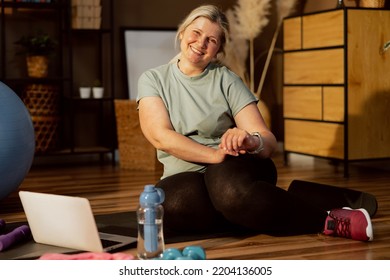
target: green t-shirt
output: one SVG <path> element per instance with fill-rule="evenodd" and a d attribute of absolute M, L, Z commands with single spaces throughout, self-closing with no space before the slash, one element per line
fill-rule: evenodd
<path fill-rule="evenodd" d="M 201 75 L 193 77 L 188 77 L 179 70 L 176 63 L 171 63 L 148 70 L 139 77 L 137 103 L 142 97 L 155 96 L 161 97 L 166 107 L 173 127 L 175 131 L 192 139 L 197 142 L 207 146 L 216 148 L 220 142 L 220 138 L 226 130 L 235 126 L 234 116 L 243 108 L 252 102 L 256 102 L 256 98 L 245 85 L 239 77 L 224 66 L 214 64 L 210 64 Z M 162 151 L 158 150 L 157 155 L 158 159 L 164 166 L 164 173 L 162 178 L 178 173 L 188 171 L 204 171 L 207 165 L 184 161 Z"/>

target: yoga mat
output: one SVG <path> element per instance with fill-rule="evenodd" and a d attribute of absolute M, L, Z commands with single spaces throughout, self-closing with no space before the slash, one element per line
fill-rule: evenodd
<path fill-rule="evenodd" d="M 135 212 L 122 212 L 124 213 L 119 213 L 95 216 L 95 218 L 99 231 L 123 235 L 133 236 L 136 237 L 137 235 L 137 221 Z M 166 244 L 181 242 L 219 237 L 223 236 L 227 236 L 236 235 L 241 233 L 239 229 L 232 229 L 222 228 L 217 230 L 206 232 L 175 232 L 168 229 L 164 227 L 164 238 Z"/>
<path fill-rule="evenodd" d="M 100 232 L 105 232 L 109 233 L 137 237 L 137 221 L 135 212 L 123 212 L 119 213 L 100 215 L 96 215 L 95 218 L 97 226 Z M 0 252 L 0 260 L 13 259 L 36 259 L 45 253 L 76 253 L 77 251 L 71 249 L 47 245 L 35 243 L 32 239 L 29 241 L 15 245 L 4 252 Z M 174 232 L 164 229 L 164 238 L 166 244 L 181 242 L 192 241 L 204 239 L 244 234 L 238 230 L 229 229 L 229 230 L 220 228 L 220 230 L 205 233 L 183 232 Z M 6 225 L 6 232 L 10 232 L 15 228 L 22 225 L 27 225 L 27 222 L 20 222 L 18 223 L 11 223 Z M 123 250 L 136 247 L 136 242 L 127 247 L 120 249 Z"/>

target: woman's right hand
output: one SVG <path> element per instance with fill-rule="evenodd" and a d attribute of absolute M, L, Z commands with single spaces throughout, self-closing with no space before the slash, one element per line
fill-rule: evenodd
<path fill-rule="evenodd" d="M 213 163 L 215 164 L 223 162 L 228 154 L 224 149 L 218 148 L 219 149 L 214 149 L 213 158 L 214 158 Z"/>

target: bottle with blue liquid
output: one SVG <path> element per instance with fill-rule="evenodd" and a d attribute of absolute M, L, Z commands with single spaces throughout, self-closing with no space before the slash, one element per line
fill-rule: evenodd
<path fill-rule="evenodd" d="M 162 189 L 157 188 L 153 185 L 146 185 L 143 192 L 141 194 L 139 200 L 139 207 L 137 211 L 138 230 L 138 234 L 137 255 L 139 259 L 149 259 L 160 258 L 165 248 L 163 229 L 163 216 L 164 212 L 162 204 L 165 198 L 165 195 Z"/>

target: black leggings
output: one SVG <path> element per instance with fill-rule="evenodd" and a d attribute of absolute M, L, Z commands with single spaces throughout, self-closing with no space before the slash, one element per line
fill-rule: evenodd
<path fill-rule="evenodd" d="M 261 159 L 252 155 L 242 155 L 238 157 L 229 157 L 222 163 L 208 166 L 205 173 L 195 172 L 186 172 L 173 175 L 158 182 L 156 186 L 164 189 L 166 197 L 164 204 L 164 226 L 177 231 L 205 231 L 227 225 L 253 230 L 257 232 L 281 235 L 285 235 L 322 232 L 328 209 L 322 209 L 310 203 L 311 197 L 304 200 L 285 190 L 276 186 L 277 176 L 275 165 L 271 159 Z"/>

